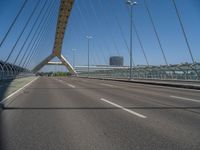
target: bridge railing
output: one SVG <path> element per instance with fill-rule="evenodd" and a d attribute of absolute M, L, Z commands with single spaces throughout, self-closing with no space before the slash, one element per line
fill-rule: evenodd
<path fill-rule="evenodd" d="M 33 76 L 35 74 L 33 74 L 28 70 L 24 68 L 14 65 L 7 63 L 3 63 L 5 62 L 0 61 L 0 81 L 9 80 L 17 78 L 20 78 L 29 76 Z"/>
<path fill-rule="evenodd" d="M 174 65 L 164 66 L 136 66 L 132 68 L 133 76 L 134 79 L 153 79 L 172 80 L 200 80 L 200 63 L 192 64 L 185 63 L 185 64 Z M 128 79 L 129 77 L 129 73 L 130 69 L 127 67 L 114 67 L 106 66 L 102 67 L 97 66 L 95 67 L 91 67 L 88 75 L 87 69 L 76 68 L 77 71 L 79 76 L 89 77 L 106 78 L 117 78 Z"/>

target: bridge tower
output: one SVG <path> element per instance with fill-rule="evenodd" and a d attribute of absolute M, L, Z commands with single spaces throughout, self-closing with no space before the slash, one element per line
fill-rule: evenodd
<path fill-rule="evenodd" d="M 61 2 L 59 12 L 59 16 L 58 16 L 56 32 L 55 38 L 54 45 L 52 53 L 36 66 L 32 71 L 35 72 L 39 71 L 43 66 L 48 65 L 56 65 L 58 64 L 66 66 L 66 67 L 70 73 L 75 74 L 77 74 L 73 67 L 72 66 L 67 60 L 61 53 L 62 49 L 62 45 L 65 31 L 68 20 L 73 4 L 74 0 L 60 0 Z M 58 63 L 54 62 L 49 62 L 55 57 L 56 57 L 62 62 Z"/>

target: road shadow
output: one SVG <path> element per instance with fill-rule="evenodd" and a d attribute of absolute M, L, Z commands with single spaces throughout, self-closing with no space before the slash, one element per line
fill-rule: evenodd
<path fill-rule="evenodd" d="M 60 88 L 57 87 L 53 88 L 55 87 L 48 88 L 44 87 L 46 88 L 37 88 L 29 87 L 29 89 L 34 90 L 48 90 L 46 89 L 51 90 L 61 90 L 70 89 L 70 90 L 79 89 L 106 89 L 104 90 L 109 89 L 118 89 L 116 88 L 109 88 L 105 87 L 107 88 L 102 87 L 98 87 L 98 88 L 97 87 L 93 88 L 94 87 L 89 88 L 85 87 L 81 87 L 71 88 L 72 87 Z"/>
<path fill-rule="evenodd" d="M 57 110 L 61 109 L 60 110 L 64 109 L 62 110 L 85 110 L 83 109 L 88 110 L 107 110 L 111 109 L 118 110 L 119 108 L 119 110 L 122 108 L 114 107 L 4 107 L 4 110 L 31 110 Z M 159 110 L 170 109 L 199 109 L 200 111 L 200 106 L 198 107 L 172 107 L 168 106 L 170 107 L 125 107 L 123 108 L 130 109 L 155 109 Z"/>
<path fill-rule="evenodd" d="M 3 109 L 2 111 L 0 108 L 0 150 L 2 150 L 6 149 L 6 143 L 5 145 L 6 141 L 6 136 L 5 138 L 6 135 L 5 130 L 6 126 L 3 124 L 5 123 L 4 118 L 2 114 Z"/>
<path fill-rule="evenodd" d="M 0 81 L 0 102 L 7 96 L 5 95 L 9 87 L 12 87 L 10 86 L 11 84 L 15 79 L 10 79 L 8 80 Z"/>

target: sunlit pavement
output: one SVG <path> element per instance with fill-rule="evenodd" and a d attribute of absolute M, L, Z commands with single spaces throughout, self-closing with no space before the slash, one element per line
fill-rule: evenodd
<path fill-rule="evenodd" d="M 10 150 L 41 150 L 48 149 L 53 150 L 80 149 L 86 150 L 93 149 L 106 150 L 149 149 L 147 150 L 164 149 L 176 150 L 183 149 L 199 149 L 200 145 L 200 96 L 199 91 L 140 84 L 132 83 L 127 83 L 112 81 L 106 81 L 91 79 L 69 78 L 61 78 L 41 77 L 34 82 L 17 95 L 9 99 L 5 104 L 5 109 L 1 111 L 0 122 L 0 143 L 1 149 Z"/>

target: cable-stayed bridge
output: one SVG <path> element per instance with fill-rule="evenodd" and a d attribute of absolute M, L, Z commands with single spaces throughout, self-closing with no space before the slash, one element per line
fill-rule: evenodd
<path fill-rule="evenodd" d="M 24 68 L 24 70 L 33 70 L 33 72 L 38 71 L 47 63 L 56 56 L 61 60 L 62 64 L 66 66 L 69 72 L 76 73 L 72 66 L 61 54 L 64 35 L 67 28 L 67 24 L 70 14 L 73 2 L 67 3 L 60 6 L 57 2 L 38 2 L 34 7 L 30 7 L 28 2 L 24 1 L 19 7 L 16 14 L 4 31 L 1 40 L 1 48 L 3 49 L 10 39 L 8 38 L 15 32 L 18 21 L 21 21 L 20 18 L 26 10 L 26 7 L 32 9 L 29 16 L 26 19 L 28 20 L 22 20 L 24 23 L 20 30 L 22 32 L 14 38 L 15 40 L 10 47 L 10 51 L 6 46 L 7 53 L 3 53 L 5 59 L 1 58 L 1 62 L 9 64 L 10 65 L 1 65 L 1 72 L 4 74 L 9 74 L 7 66 L 11 66 L 12 68 L 10 72 L 14 75 L 21 71 L 15 68 L 15 66 L 19 66 L 18 68 Z M 170 63 L 166 55 L 167 51 L 162 41 L 158 28 L 155 23 L 155 18 L 153 17 L 153 13 L 148 2 L 144 1 L 139 4 L 141 8 L 146 10 L 146 16 L 150 23 L 148 27 L 152 29 L 153 34 L 151 36 L 156 38 L 152 41 L 156 43 L 160 52 L 160 60 L 163 60 L 164 64 L 151 64 L 149 58 L 147 50 L 135 22 L 136 19 L 133 16 L 133 21 L 131 26 L 139 46 L 137 50 L 141 49 L 141 59 L 145 59 L 145 63 L 141 64 L 135 62 L 133 55 L 132 63 L 127 63 L 126 66 L 133 65 L 132 70 L 134 78 L 142 78 L 142 76 L 151 77 L 151 74 L 155 74 L 155 70 L 159 70 L 154 76 L 161 78 L 164 73 L 166 77 L 181 79 L 188 79 L 199 80 L 199 69 L 198 56 L 195 58 L 190 44 L 184 24 L 181 17 L 181 10 L 179 10 L 175 1 L 168 1 L 169 5 L 174 9 L 173 12 L 177 20 L 175 20 L 179 28 L 182 39 L 181 45 L 184 45 L 187 52 L 188 59 L 174 63 Z M 48 31 L 44 31 L 52 21 L 50 20 L 54 14 L 54 23 L 55 29 L 53 33 L 55 37 L 52 41 L 52 55 L 43 56 L 43 62 L 34 63 L 41 50 L 40 46 L 45 38 Z M 97 66 L 102 65 L 109 67 L 108 63 L 109 55 L 106 57 L 105 51 L 109 51 L 109 47 L 103 50 L 101 45 L 95 52 L 93 52 L 89 55 L 90 61 L 89 65 Z M 124 56 L 125 61 L 130 58 L 130 47 L 128 38 L 129 34 L 125 35 L 125 30 L 123 30 L 122 22 L 120 22 L 118 14 L 114 12 L 113 17 L 120 36 L 119 38 L 126 48 L 124 50 L 128 52 L 128 57 Z M 100 12 L 105 19 L 101 20 L 99 14 L 95 8 L 95 3 L 91 1 L 88 1 L 89 7 L 96 18 L 93 20 L 97 22 L 97 29 L 105 24 L 109 27 L 111 27 L 108 16 L 106 16 L 104 11 Z M 79 13 L 81 28 L 83 32 L 88 34 L 88 26 L 86 15 L 83 7 L 82 9 L 77 1 L 73 9 Z M 120 55 L 119 46 L 116 42 L 118 38 L 114 38 L 114 33 L 110 30 L 110 42 L 103 38 L 102 41 L 109 46 L 113 46 L 115 55 Z M 59 14 L 53 13 L 53 9 L 59 10 L 58 7 L 62 7 L 58 13 Z M 115 70 L 109 70 L 108 76 L 112 76 L 112 71 L 115 75 Z M 112 10 L 115 6 L 114 2 L 110 2 Z M 117 72 L 123 74 L 124 70 L 118 69 Z M 101 1 L 99 1 L 100 7 L 104 6 Z M 97 51 L 101 51 L 101 55 L 97 54 Z M 138 9 L 137 6 L 133 6 L 133 9 Z M 87 48 L 83 52 L 87 54 Z M 129 29 L 129 24 L 125 27 Z M 128 13 L 128 5 L 126 10 Z M 133 53 L 137 51 L 133 49 Z M 53 65 L 57 63 L 49 63 Z M 11 71 L 15 69 L 15 73 Z M 129 77 L 128 73 L 125 77 Z M 86 65 L 89 62 L 85 61 Z M 135 11 L 133 14 L 137 15 Z M 143 74 L 141 76 L 137 74 Z M 101 59 L 104 61 L 99 61 Z M 69 59 L 73 61 L 75 60 Z M 142 66 L 144 67 L 137 67 Z"/>
<path fill-rule="evenodd" d="M 122 150 L 131 149 L 199 149 L 200 145 L 199 119 L 200 107 L 200 58 L 198 38 L 200 31 L 197 25 L 200 25 L 198 12 L 200 4 L 197 0 L 167 0 L 163 1 L 157 0 L 39 0 L 6 1 L 2 0 L 0 4 L 0 17 L 2 21 L 0 32 L 0 135 L 0 149 L 6 150 L 41 149 L 75 149 L 117 149 Z"/>

